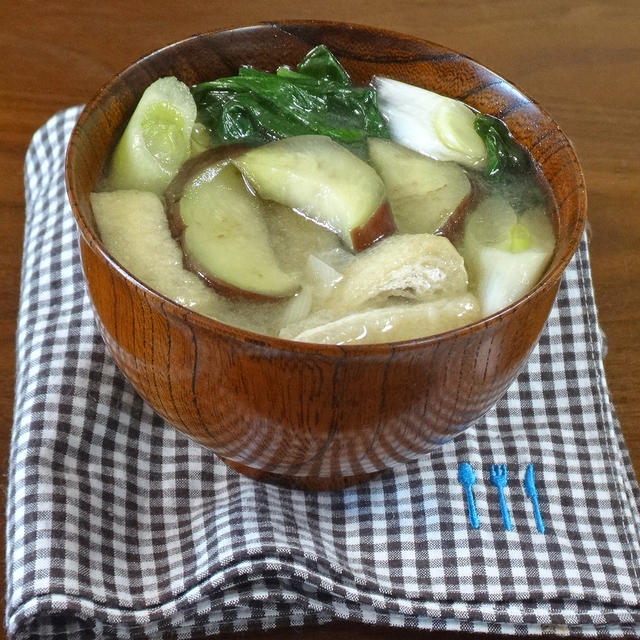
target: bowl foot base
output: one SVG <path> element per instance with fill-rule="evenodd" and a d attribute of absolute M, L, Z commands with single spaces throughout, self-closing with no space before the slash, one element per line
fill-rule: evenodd
<path fill-rule="evenodd" d="M 317 491 L 328 490 L 338 490 L 365 482 L 380 475 L 382 471 L 365 474 L 343 477 L 322 477 L 288 476 L 259 470 L 225 458 L 219 457 L 225 464 L 239 473 L 254 480 L 294 489 L 313 490 Z"/>

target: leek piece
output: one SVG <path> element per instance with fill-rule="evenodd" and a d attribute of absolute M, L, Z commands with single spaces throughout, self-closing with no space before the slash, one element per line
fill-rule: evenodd
<path fill-rule="evenodd" d="M 439 160 L 454 161 L 472 168 L 482 167 L 486 160 L 486 149 L 483 141 L 474 128 L 475 112 L 461 101 L 446 97 L 425 89 L 385 77 L 375 77 L 373 83 L 378 95 L 379 109 L 388 121 L 391 137 L 395 141 L 415 151 Z"/>
<path fill-rule="evenodd" d="M 188 87 L 174 77 L 159 78 L 145 90 L 116 147 L 105 186 L 109 190 L 136 189 L 162 194 L 181 166 L 191 153 L 191 136 L 197 112 L 194 100 Z"/>
<path fill-rule="evenodd" d="M 491 196 L 482 202 L 475 211 L 468 216 L 465 226 L 462 251 L 481 303 L 483 315 L 490 315 L 509 305 L 527 293 L 541 277 L 552 255 L 556 243 L 550 218 L 542 207 L 534 207 L 519 215 L 503 197 Z"/>

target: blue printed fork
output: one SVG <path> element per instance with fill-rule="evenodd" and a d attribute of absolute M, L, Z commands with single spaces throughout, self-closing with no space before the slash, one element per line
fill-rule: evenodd
<path fill-rule="evenodd" d="M 505 530 L 510 531 L 512 530 L 512 523 L 504 492 L 508 479 L 507 469 L 505 464 L 492 464 L 490 468 L 490 478 L 493 485 L 497 488 L 500 508 L 503 523 Z"/>

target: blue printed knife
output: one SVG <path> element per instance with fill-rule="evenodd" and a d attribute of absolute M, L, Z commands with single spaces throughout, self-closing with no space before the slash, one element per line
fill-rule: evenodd
<path fill-rule="evenodd" d="M 530 463 L 526 469 L 524 480 L 524 485 L 526 494 L 531 500 L 533 508 L 533 512 L 538 532 L 543 533 L 545 532 L 545 525 L 540 510 L 537 490 L 535 484 L 535 472 L 533 463 Z"/>

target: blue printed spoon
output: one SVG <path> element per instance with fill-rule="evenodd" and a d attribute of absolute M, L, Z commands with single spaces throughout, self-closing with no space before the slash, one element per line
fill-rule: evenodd
<path fill-rule="evenodd" d="M 461 462 L 458 471 L 458 480 L 465 490 L 468 513 L 470 527 L 477 529 L 481 526 L 480 525 L 475 503 L 475 500 L 472 488 L 476 481 L 476 477 L 472 467 L 468 462 Z"/>

